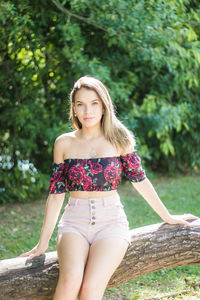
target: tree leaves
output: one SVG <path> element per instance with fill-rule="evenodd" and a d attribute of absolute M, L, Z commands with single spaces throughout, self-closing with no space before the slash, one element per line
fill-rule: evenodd
<path fill-rule="evenodd" d="M 52 156 L 53 142 L 58 135 L 71 130 L 71 124 L 68 120 L 69 102 L 69 93 L 76 79 L 86 74 L 98 77 L 108 88 L 116 107 L 117 116 L 136 134 L 138 146 L 149 167 L 154 161 L 154 168 L 165 170 L 195 168 L 199 167 L 199 133 L 197 129 L 200 124 L 199 107 L 200 25 L 200 2 L 185 0 L 180 1 L 142 0 L 138 1 L 124 0 L 93 1 L 35 1 L 8 1 L 0 3 L 0 32 L 1 36 L 0 71 L 1 95 L 0 107 L 2 112 L 2 120 L 0 142 L 2 150 L 13 162 L 13 170 L 17 168 L 18 161 L 29 160 L 41 174 L 48 172 Z M 20 189 L 12 193 L 5 175 L 0 175 L 0 180 L 10 197 L 17 195 Z M 20 182 L 20 177 L 13 171 L 13 176 L 18 176 L 16 181 Z"/>

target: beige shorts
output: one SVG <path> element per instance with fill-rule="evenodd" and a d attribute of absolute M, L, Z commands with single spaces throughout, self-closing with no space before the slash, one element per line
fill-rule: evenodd
<path fill-rule="evenodd" d="M 82 198 L 77 198 L 70 196 L 64 212 L 62 216 L 58 225 L 58 236 L 65 232 L 72 232 L 82 236 L 86 239 L 89 245 L 90 245 L 96 241 L 101 239 L 113 237 L 124 239 L 130 244 L 130 235 L 129 224 L 122 204 L 120 200 L 119 194 L 117 192 L 113 195 L 99 198 L 93 198 L 93 197 L 84 199 Z"/>

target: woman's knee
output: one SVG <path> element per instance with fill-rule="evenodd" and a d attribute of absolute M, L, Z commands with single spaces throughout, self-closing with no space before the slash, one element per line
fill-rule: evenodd
<path fill-rule="evenodd" d="M 83 272 L 79 270 L 70 270 L 72 271 L 64 272 L 66 273 L 60 272 L 59 277 L 59 281 L 62 285 L 68 287 L 66 286 L 76 287 L 81 285 L 83 276 Z"/>
<path fill-rule="evenodd" d="M 103 295 L 105 288 L 103 283 L 101 282 L 97 282 L 91 279 L 85 280 L 83 278 L 82 286 L 81 284 L 80 296 L 80 300 L 85 299 L 92 299 L 92 296 L 94 296 L 93 300 L 94 299 L 100 299 L 96 296 L 101 294 Z"/>

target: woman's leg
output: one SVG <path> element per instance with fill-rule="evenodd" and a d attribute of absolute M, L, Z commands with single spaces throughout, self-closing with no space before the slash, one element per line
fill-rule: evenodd
<path fill-rule="evenodd" d="M 86 263 L 89 249 L 89 245 L 85 238 L 75 233 L 70 232 L 66 232 L 59 236 L 57 240 L 57 249 L 59 264 L 59 278 L 55 293 L 53 300 L 76 300 L 82 281 L 85 264 Z"/>
<path fill-rule="evenodd" d="M 87 263 L 84 275 L 83 281 L 80 292 L 80 300 L 98 300 L 102 299 L 105 290 L 109 280 L 112 275 L 122 260 L 125 254 L 128 247 L 128 242 L 121 238 L 106 238 L 97 241 L 91 245 L 90 249 Z"/>

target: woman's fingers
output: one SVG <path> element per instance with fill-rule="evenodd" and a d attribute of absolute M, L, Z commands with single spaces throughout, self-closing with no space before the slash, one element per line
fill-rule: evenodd
<path fill-rule="evenodd" d="M 191 223 L 187 222 L 187 220 L 194 220 L 199 219 L 199 218 L 191 214 L 184 214 L 182 218 L 183 218 L 184 224 L 183 222 L 184 226 L 191 226 Z"/>
<path fill-rule="evenodd" d="M 30 252 L 23 253 L 17 257 L 27 257 L 27 260 L 29 260 L 33 258 L 34 257 L 41 255 L 42 253 L 38 251 L 28 251 Z"/>
<path fill-rule="evenodd" d="M 191 226 L 191 224 L 185 220 L 180 218 L 178 218 L 176 219 L 174 224 L 180 224 L 186 226 Z"/>
<path fill-rule="evenodd" d="M 187 226 L 190 227 L 191 225 L 192 224 L 188 222 L 183 220 L 182 223 L 186 228 Z"/>
<path fill-rule="evenodd" d="M 41 254 L 35 253 L 34 254 L 30 254 L 27 259 L 27 260 L 31 260 L 31 259 L 40 255 Z"/>
<path fill-rule="evenodd" d="M 183 217 L 185 220 L 190 219 L 188 220 L 199 219 L 198 217 L 191 214 L 184 214 Z"/>
<path fill-rule="evenodd" d="M 187 220 L 194 220 L 199 219 L 199 218 L 191 214 L 185 214 L 183 215 L 173 215 L 172 218 L 169 223 L 174 224 L 180 224 L 185 226 L 189 226 L 187 227 L 191 226 L 191 222 L 190 224 Z"/>
<path fill-rule="evenodd" d="M 26 252 L 19 255 L 18 257 L 25 257 L 30 255 L 31 254 L 33 250 Z"/>
<path fill-rule="evenodd" d="M 28 257 L 27 260 L 29 260 L 37 256 L 39 256 L 45 252 L 47 250 L 48 246 L 47 244 L 44 248 L 44 245 L 43 247 L 37 246 L 35 247 L 31 250 L 27 252 L 23 253 L 17 257 Z"/>
<path fill-rule="evenodd" d="M 18 256 L 21 257 L 26 257 L 26 256 L 30 257 L 30 255 L 33 255 L 38 252 L 36 247 L 33 248 L 33 249 L 27 252 L 23 253 L 20 255 Z"/>

